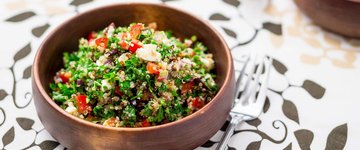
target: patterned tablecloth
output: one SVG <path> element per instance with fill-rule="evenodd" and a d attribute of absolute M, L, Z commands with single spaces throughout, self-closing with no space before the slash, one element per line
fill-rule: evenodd
<path fill-rule="evenodd" d="M 358 91 L 360 83 L 360 57 L 359 53 L 360 41 L 339 36 L 328 32 L 315 25 L 299 11 L 291 0 L 192 0 L 143 0 L 148 2 L 161 3 L 183 9 L 210 21 L 224 37 L 232 51 L 237 74 L 242 66 L 238 59 L 248 51 L 260 51 L 266 53 L 274 58 L 266 104 L 262 115 L 256 120 L 244 123 L 238 126 L 229 143 L 229 149 L 358 149 L 360 145 L 360 136 L 359 101 L 360 95 Z M 64 149 L 43 127 L 37 116 L 31 93 L 31 68 L 34 56 L 40 43 L 48 33 L 65 20 L 81 12 L 98 6 L 125 1 L 85 0 L 1 0 L 0 5 L 0 45 L 0 149 Z M 198 149 L 215 148 L 227 124 L 208 141 Z"/>

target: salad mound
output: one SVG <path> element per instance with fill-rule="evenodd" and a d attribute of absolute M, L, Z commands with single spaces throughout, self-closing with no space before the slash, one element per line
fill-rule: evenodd
<path fill-rule="evenodd" d="M 209 102 L 217 92 L 218 88 L 214 80 L 215 74 L 211 72 L 214 67 L 213 55 L 207 52 L 207 48 L 193 36 L 188 39 L 181 40 L 175 37 L 168 31 L 158 31 L 155 23 L 151 23 L 146 26 L 141 23 L 133 23 L 126 27 L 117 27 L 113 23 L 104 29 L 97 32 L 93 31 L 85 38 L 80 38 L 78 50 L 70 53 L 64 52 L 63 57 L 64 67 L 55 74 L 54 81 L 50 86 L 52 99 L 67 112 L 75 116 L 95 123 L 113 127 L 145 127 L 158 125 L 178 120 L 195 112 Z"/>

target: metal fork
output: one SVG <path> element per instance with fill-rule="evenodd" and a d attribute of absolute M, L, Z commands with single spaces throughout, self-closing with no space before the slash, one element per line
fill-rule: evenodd
<path fill-rule="evenodd" d="M 246 73 L 247 75 L 246 81 L 244 81 L 244 89 L 240 98 L 237 98 L 237 94 L 233 107 L 230 112 L 231 120 L 225 132 L 216 149 L 219 150 L 223 150 L 227 148 L 227 144 L 236 126 L 241 122 L 256 119 L 261 113 L 265 102 L 267 89 L 267 84 L 269 76 L 269 73 L 272 62 L 272 58 L 266 57 L 265 56 L 261 59 L 254 75 L 254 72 L 256 64 L 257 55 L 254 56 L 252 55 L 248 57 L 245 63 L 241 73 L 240 73 L 236 83 L 236 94 L 239 92 L 240 84 L 242 84 Z M 259 79 L 263 70 L 265 65 L 264 79 L 260 86 L 259 84 Z M 259 91 L 257 98 L 256 95 L 257 91 Z M 249 67 L 249 63 L 251 64 Z"/>

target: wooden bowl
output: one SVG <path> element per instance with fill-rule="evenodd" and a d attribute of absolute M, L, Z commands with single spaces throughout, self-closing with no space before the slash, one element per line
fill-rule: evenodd
<path fill-rule="evenodd" d="M 65 147 L 72 149 L 172 149 L 192 149 L 204 143 L 219 130 L 226 120 L 234 98 L 234 88 L 235 84 L 233 64 L 230 50 L 222 38 L 209 23 L 180 10 L 160 4 L 132 3 L 127 3 L 102 7 L 80 14 L 61 25 L 50 34 L 43 42 L 39 48 L 35 58 L 32 70 L 32 85 L 34 100 L 37 112 L 43 124 L 48 132 Z M 118 26 L 126 26 L 133 22 L 141 22 L 146 24 L 152 22 L 156 22 L 160 30 L 172 30 L 175 36 L 182 37 L 189 37 L 192 35 L 197 35 L 199 40 L 203 42 L 214 55 L 216 76 L 216 81 L 220 88 L 217 94 L 211 102 L 195 113 L 177 121 L 157 126 L 140 128 L 119 128 L 107 127 L 89 122 L 78 118 L 69 114 L 59 107 L 48 95 L 50 91 L 49 84 L 53 79 L 55 72 L 62 67 L 62 55 L 64 51 L 71 51 L 77 49 L 78 41 L 79 37 L 85 37 L 90 31 L 104 28 L 111 23 L 112 21 Z"/>
<path fill-rule="evenodd" d="M 295 2 L 299 8 L 317 24 L 329 30 L 346 36 L 360 38 L 360 29 L 359 31 L 360 23 L 360 0 L 304 0 L 295 0 Z"/>

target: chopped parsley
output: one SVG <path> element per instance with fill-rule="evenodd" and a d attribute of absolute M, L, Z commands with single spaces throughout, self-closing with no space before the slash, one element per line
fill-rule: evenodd
<path fill-rule="evenodd" d="M 116 27 L 113 23 L 104 29 L 97 32 L 91 32 L 89 36 L 80 39 L 77 51 L 63 53 L 63 59 L 64 67 L 55 74 L 54 81 L 49 85 L 51 98 L 62 108 L 70 114 L 94 123 L 115 127 L 140 127 L 153 126 L 178 120 L 187 116 L 198 110 L 210 101 L 217 92 L 218 88 L 214 80 L 215 76 L 212 72 L 215 64 L 211 54 L 207 52 L 207 47 L 197 40 L 196 36 L 181 40 L 175 37 L 171 31 L 156 31 L 156 24 L 152 23 L 147 26 L 140 23 L 133 23 L 126 27 Z"/>

